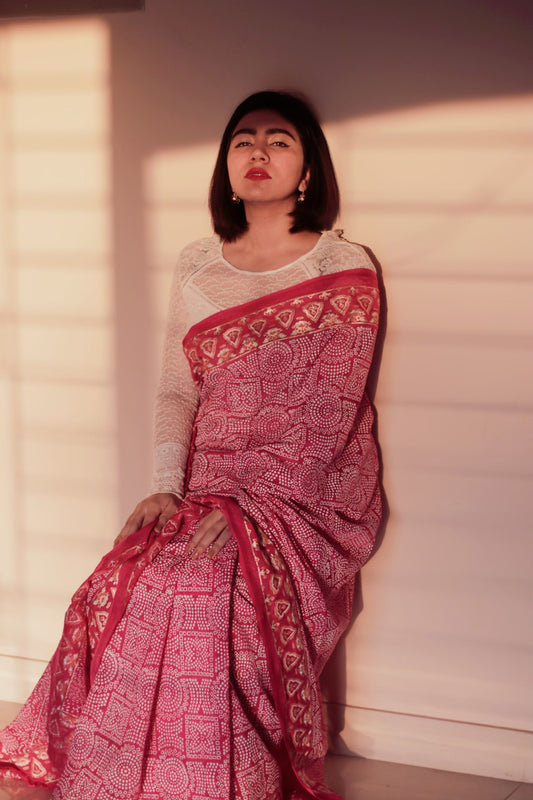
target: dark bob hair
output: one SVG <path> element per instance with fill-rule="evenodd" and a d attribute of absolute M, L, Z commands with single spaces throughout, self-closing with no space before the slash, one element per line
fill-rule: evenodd
<path fill-rule="evenodd" d="M 295 127 L 302 143 L 304 155 L 304 167 L 302 176 L 308 168 L 310 175 L 303 204 L 296 203 L 292 215 L 295 221 L 290 229 L 292 233 L 305 230 L 319 233 L 331 229 L 339 213 L 339 193 L 335 173 L 327 143 L 315 113 L 308 102 L 298 95 L 276 91 L 262 91 L 249 96 L 234 111 L 223 133 L 210 187 L 209 206 L 215 231 L 224 241 L 234 241 L 248 229 L 243 203 L 234 203 L 227 168 L 227 157 L 232 135 L 237 125 L 244 116 L 253 111 L 267 110 L 276 112 Z"/>

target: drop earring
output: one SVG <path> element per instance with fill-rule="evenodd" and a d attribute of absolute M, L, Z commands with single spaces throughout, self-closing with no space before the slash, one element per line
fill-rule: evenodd
<path fill-rule="evenodd" d="M 297 203 L 300 204 L 304 203 L 305 201 L 306 196 L 305 191 L 301 191 L 298 196 L 297 199 Z"/>
<path fill-rule="evenodd" d="M 235 192 L 233 190 L 232 195 L 232 197 L 231 198 L 233 203 L 237 204 L 241 202 L 241 200 Z"/>

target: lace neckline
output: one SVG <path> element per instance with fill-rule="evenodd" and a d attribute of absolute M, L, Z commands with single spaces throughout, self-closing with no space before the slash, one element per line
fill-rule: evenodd
<path fill-rule="evenodd" d="M 223 240 L 217 237 L 216 240 L 218 254 L 222 262 L 229 268 L 236 273 L 240 273 L 256 275 L 264 275 L 276 273 L 286 270 L 317 252 L 325 241 L 334 237 L 339 239 L 343 231 L 339 230 L 330 230 L 322 233 L 313 247 L 292 261 L 280 267 L 258 271 L 241 268 L 235 266 L 224 257 L 223 252 Z"/>

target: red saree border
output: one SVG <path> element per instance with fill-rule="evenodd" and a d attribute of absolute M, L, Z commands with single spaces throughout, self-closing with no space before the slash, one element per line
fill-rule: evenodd
<path fill-rule="evenodd" d="M 311 279 L 296 286 L 263 297 L 212 316 L 205 323 L 193 326 L 183 339 L 183 350 L 188 360 L 194 380 L 199 382 L 207 370 L 226 364 L 268 344 L 305 336 L 310 333 L 345 325 L 353 327 L 366 326 L 377 329 L 379 322 L 379 291 L 375 274 L 367 269 L 357 269 Z"/>
<path fill-rule="evenodd" d="M 306 757 L 305 750 L 310 748 L 312 721 L 310 709 L 310 684 L 304 670 L 303 676 L 298 668 L 305 655 L 304 636 L 290 577 L 282 558 L 264 532 L 256 527 L 243 513 L 236 502 L 229 498 L 213 497 L 216 507 L 222 511 L 238 544 L 239 550 L 239 562 L 255 606 L 259 628 L 265 645 L 275 705 L 280 717 L 285 744 L 291 768 L 302 789 L 315 800 L 343 800 L 325 786 L 312 788 L 306 779 L 305 765 L 301 763 Z"/>
<path fill-rule="evenodd" d="M 362 267 L 357 269 L 345 270 L 327 275 L 314 277 L 287 288 L 270 293 L 236 306 L 216 312 L 191 327 L 184 338 L 184 346 L 186 341 L 198 334 L 204 334 L 216 327 L 246 315 L 254 313 L 265 307 L 291 300 L 303 294 L 311 294 L 326 289 L 335 289 L 340 287 L 354 284 L 350 282 L 350 278 L 363 277 L 370 287 L 378 289 L 377 274 L 370 268 Z"/>

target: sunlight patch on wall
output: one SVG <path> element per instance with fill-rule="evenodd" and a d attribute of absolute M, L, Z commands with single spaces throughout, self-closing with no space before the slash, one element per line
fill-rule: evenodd
<path fill-rule="evenodd" d="M 163 330 L 168 307 L 168 288 L 179 251 L 189 242 L 211 233 L 210 221 L 207 204 L 208 189 L 217 153 L 217 145 L 208 145 L 158 152 L 145 161 L 143 172 L 147 250 L 147 265 L 149 276 L 150 307 L 154 316 L 156 333 L 153 357 L 155 363 L 160 361 Z"/>
<path fill-rule="evenodd" d="M 0 30 L 0 157 L 5 177 L 0 193 L 0 324 L 10 332 L 10 346 L 3 351 L 0 363 L 1 433 L 0 484 L 6 495 L 3 508 L 15 508 L 4 537 L 7 556 L 0 561 L 5 614 L 0 623 L 0 656 L 48 659 L 57 640 L 66 602 L 75 587 L 107 547 L 117 526 L 116 492 L 117 472 L 114 371 L 113 288 L 111 226 L 109 35 L 106 24 L 90 18 L 71 21 L 48 21 L 5 24 Z M 16 607 L 16 627 L 8 622 Z"/>
<path fill-rule="evenodd" d="M 531 117 L 533 113 L 533 96 L 440 104 L 410 109 L 342 123 L 328 128 L 340 180 L 343 200 L 343 222 L 354 237 L 373 246 L 383 262 L 396 273 L 410 274 L 500 277 L 525 277 L 529 275 L 529 217 L 532 205 L 533 165 L 531 155 Z"/>

